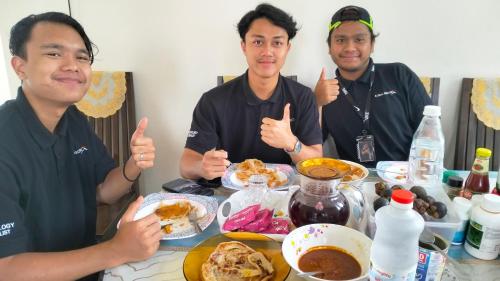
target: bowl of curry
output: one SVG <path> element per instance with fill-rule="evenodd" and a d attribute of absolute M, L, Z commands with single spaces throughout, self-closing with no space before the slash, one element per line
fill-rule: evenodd
<path fill-rule="evenodd" d="M 300 227 L 291 232 L 284 240 L 282 246 L 282 252 L 285 259 L 290 266 L 298 273 L 305 272 L 317 272 L 315 275 L 305 277 L 308 280 L 363 280 L 368 278 L 370 261 L 370 251 L 372 240 L 362 233 L 348 227 L 332 224 L 312 224 Z"/>

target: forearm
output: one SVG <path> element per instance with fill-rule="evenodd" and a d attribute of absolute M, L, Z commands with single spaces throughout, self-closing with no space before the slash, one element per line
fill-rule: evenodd
<path fill-rule="evenodd" d="M 107 241 L 97 245 L 73 251 L 48 253 L 24 253 L 0 259 L 0 281 L 9 280 L 9 281 L 22 280 L 74 280 L 93 273 L 122 264 L 126 262 L 119 254 L 115 252 Z"/>
<path fill-rule="evenodd" d="M 103 183 L 98 186 L 97 193 L 97 201 L 102 203 L 111 204 L 115 202 L 130 191 L 130 189 L 133 183 L 127 180 L 123 175 L 122 167 L 120 166 L 110 171 L 106 177 Z M 130 158 L 125 164 L 125 172 L 126 176 L 130 179 L 136 179 L 140 174 L 140 169 L 135 165 L 133 160 Z"/>
<path fill-rule="evenodd" d="M 300 152 L 298 153 L 289 153 L 290 157 L 291 157 L 293 162 L 296 163 L 306 159 L 321 157 L 322 157 L 322 145 L 320 144 L 308 146 L 302 144 L 302 148 Z"/>
<path fill-rule="evenodd" d="M 193 150 L 186 148 L 183 153 L 180 163 L 180 173 L 183 178 L 195 180 L 202 178 L 202 169 L 201 169 L 203 157 L 204 156 Z"/>

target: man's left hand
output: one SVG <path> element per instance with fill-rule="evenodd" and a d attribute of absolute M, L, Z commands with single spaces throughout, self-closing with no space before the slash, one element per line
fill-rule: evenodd
<path fill-rule="evenodd" d="M 155 149 L 153 141 L 151 138 L 144 136 L 144 133 L 147 127 L 148 123 L 147 117 L 145 117 L 139 121 L 137 128 L 131 138 L 130 145 L 130 149 L 132 154 L 131 157 L 134 161 L 135 165 L 142 170 L 153 167 L 154 163 L 155 155 Z"/>
<path fill-rule="evenodd" d="M 284 108 L 283 118 L 280 120 L 275 120 L 267 117 L 262 119 L 261 132 L 261 139 L 267 144 L 273 147 L 281 149 L 285 149 L 289 151 L 293 150 L 296 143 L 297 139 L 293 134 L 291 130 L 290 123 L 290 105 L 291 104 L 287 103 Z"/>

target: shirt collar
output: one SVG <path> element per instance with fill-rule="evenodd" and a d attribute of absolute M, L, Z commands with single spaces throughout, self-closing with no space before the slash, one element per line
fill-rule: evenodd
<path fill-rule="evenodd" d="M 250 105 L 257 105 L 268 102 L 270 103 L 274 103 L 278 102 L 280 97 L 282 94 L 282 80 L 283 78 L 280 74 L 279 77 L 278 82 L 274 91 L 270 98 L 266 100 L 263 100 L 256 96 L 252 89 L 250 88 L 248 78 L 248 69 L 243 76 L 243 90 L 246 102 Z"/>
<path fill-rule="evenodd" d="M 366 69 L 362 75 L 357 79 L 353 81 L 354 80 L 349 80 L 345 79 L 341 76 L 339 71 L 337 67 L 336 74 L 336 75 L 339 79 L 341 83 L 344 87 L 350 87 L 353 82 L 359 83 L 359 82 L 367 84 L 370 82 L 370 75 L 371 69 L 373 65 L 373 61 L 371 57 L 369 60 L 369 63 Z"/>
<path fill-rule="evenodd" d="M 53 145 L 58 139 L 57 135 L 61 135 L 66 136 L 68 127 L 67 122 L 66 111 L 63 116 L 57 125 L 55 130 L 55 134 L 53 134 L 42 124 L 26 97 L 21 87 L 18 87 L 18 93 L 16 99 L 18 106 L 19 111 L 29 131 L 33 138 L 41 148 L 45 149 Z"/>

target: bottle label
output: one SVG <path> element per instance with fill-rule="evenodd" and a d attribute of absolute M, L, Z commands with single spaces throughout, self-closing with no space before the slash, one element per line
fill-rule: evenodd
<path fill-rule="evenodd" d="M 489 159 L 487 160 L 480 159 L 476 158 L 473 165 L 471 170 L 476 173 L 479 174 L 488 174 L 489 168 Z"/>
<path fill-rule="evenodd" d="M 370 268 L 369 276 L 371 281 L 414 281 L 416 272 L 417 271 L 413 270 L 407 273 L 391 273 L 377 268 L 372 264 Z"/>
<path fill-rule="evenodd" d="M 482 252 L 487 253 L 498 253 L 500 249 L 500 229 L 494 229 L 480 224 L 472 220 L 471 221 L 467 233 L 466 240 L 467 244 L 476 249 Z"/>

